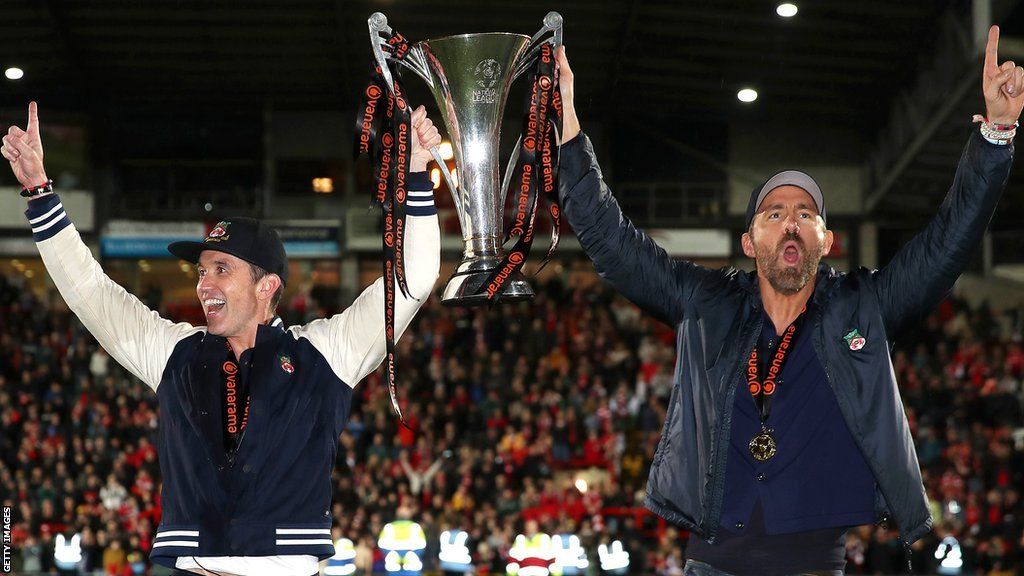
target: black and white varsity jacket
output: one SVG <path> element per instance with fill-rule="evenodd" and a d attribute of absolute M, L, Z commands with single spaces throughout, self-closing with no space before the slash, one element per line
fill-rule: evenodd
<path fill-rule="evenodd" d="M 280 322 L 259 326 L 249 371 L 250 411 L 245 435 L 233 460 L 227 457 L 223 443 L 221 366 L 225 356 L 225 338 L 208 334 L 205 328 L 165 320 L 106 276 L 66 214 L 57 194 L 31 200 L 26 213 L 48 274 L 73 312 L 114 359 L 156 392 L 160 406 L 158 448 L 162 478 L 162 517 L 150 557 L 164 566 L 234 573 L 315 573 L 318 561 L 332 556 L 331 477 L 339 437 L 348 419 L 353 387 L 380 364 L 385 355 L 382 277 L 366 289 L 346 311 L 332 317 L 285 329 Z M 411 190 L 405 241 L 408 284 L 414 298 L 406 298 L 396 290 L 396 340 L 431 293 L 439 272 L 440 242 L 438 221 L 430 192 Z"/>

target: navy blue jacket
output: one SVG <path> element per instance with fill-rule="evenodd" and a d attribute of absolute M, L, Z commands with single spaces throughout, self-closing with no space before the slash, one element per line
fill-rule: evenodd
<path fill-rule="evenodd" d="M 658 515 L 713 542 L 721 520 L 726 461 L 729 450 L 732 410 L 745 363 L 762 329 L 763 316 L 755 274 L 732 269 L 712 270 L 684 261 L 675 261 L 624 216 L 603 179 L 589 139 L 583 134 L 562 146 L 560 160 L 560 194 L 566 216 L 600 275 L 621 293 L 648 312 L 676 329 L 677 356 L 673 388 L 661 441 L 652 462 L 645 504 Z M 933 221 L 881 270 L 856 269 L 843 274 L 822 263 L 814 296 L 815 308 L 808 330 L 844 419 L 875 478 L 878 519 L 890 516 L 900 530 L 905 545 L 917 540 L 932 527 L 917 459 L 890 358 L 891 338 L 926 315 L 948 292 L 980 242 L 1008 178 L 1014 149 L 989 143 L 975 130 L 969 139 L 948 194 Z M 860 350 L 852 351 L 843 337 L 856 328 L 868 343 Z"/>
<path fill-rule="evenodd" d="M 162 496 L 163 516 L 151 551 L 154 561 L 171 566 L 177 556 L 256 556 L 306 554 L 325 559 L 335 553 L 331 532 L 331 472 L 335 464 L 337 440 L 349 415 L 352 389 L 335 374 L 322 353 L 307 338 L 296 338 L 281 328 L 279 319 L 275 325 L 259 325 L 248 374 L 251 401 L 249 419 L 235 457 L 229 460 L 224 445 L 221 366 L 225 359 L 226 339 L 200 331 L 180 341 L 169 358 L 158 390 L 160 421 L 158 444 L 163 482 Z"/>

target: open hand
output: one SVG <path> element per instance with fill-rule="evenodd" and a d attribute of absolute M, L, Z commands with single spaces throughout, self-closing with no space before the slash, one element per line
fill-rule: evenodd
<path fill-rule="evenodd" d="M 421 172 L 426 170 L 426 165 L 432 158 L 430 149 L 441 144 L 441 137 L 438 130 L 427 116 L 425 108 L 423 104 L 414 110 L 411 117 L 411 123 L 414 134 L 412 140 L 412 149 L 410 163 L 410 172 Z"/>
<path fill-rule="evenodd" d="M 47 182 L 47 177 L 43 165 L 43 152 L 39 130 L 39 125 L 36 102 L 31 102 L 29 106 L 27 130 L 23 130 L 16 126 L 11 126 L 7 134 L 2 139 L 3 144 L 0 148 L 0 154 L 9 161 L 16 177 L 24 188 L 31 188 L 41 186 Z"/>
<path fill-rule="evenodd" d="M 985 52 L 983 75 L 983 92 L 985 100 L 987 118 L 989 122 L 1010 125 L 1016 122 L 1024 105 L 1024 68 L 1017 66 L 1011 61 L 1005 62 L 1001 65 L 997 65 L 999 32 L 998 26 L 991 26 Z"/>

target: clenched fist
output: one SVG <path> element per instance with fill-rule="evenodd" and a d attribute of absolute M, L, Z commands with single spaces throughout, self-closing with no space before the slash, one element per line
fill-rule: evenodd
<path fill-rule="evenodd" d="M 436 127 L 427 116 L 425 107 L 421 105 L 411 114 L 411 125 L 415 136 L 412 140 L 412 150 L 410 162 L 410 172 L 421 172 L 426 170 L 426 165 L 433 158 L 430 149 L 441 143 L 441 137 Z"/>

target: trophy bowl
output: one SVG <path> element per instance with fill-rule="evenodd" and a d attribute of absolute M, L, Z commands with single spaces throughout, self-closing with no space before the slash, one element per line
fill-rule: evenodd
<path fill-rule="evenodd" d="M 442 292 L 442 304 L 468 306 L 486 304 L 489 300 L 484 284 L 504 262 L 504 206 L 511 169 L 506 169 L 504 183 L 500 174 L 499 146 L 504 108 L 513 83 L 536 60 L 541 42 L 552 41 L 556 46 L 561 44 L 562 17 L 552 11 L 544 18 L 544 27 L 533 37 L 511 33 L 480 33 L 456 35 L 417 42 L 399 62 L 425 81 L 439 108 L 442 121 L 452 143 L 458 178 L 456 183 L 439 154 L 434 151 L 434 157 L 451 191 L 462 233 L 464 245 L 462 258 Z M 515 271 L 503 286 L 497 300 L 514 301 L 533 298 L 533 290 L 521 272 Z M 386 58 L 378 43 L 378 31 L 391 31 L 383 14 L 375 13 L 368 21 L 375 56 L 382 70 L 387 70 Z M 544 38 L 549 31 L 554 34 L 553 40 Z"/>

